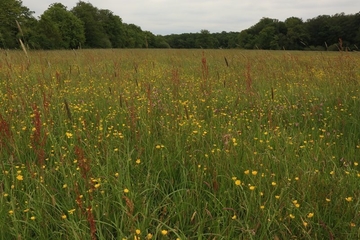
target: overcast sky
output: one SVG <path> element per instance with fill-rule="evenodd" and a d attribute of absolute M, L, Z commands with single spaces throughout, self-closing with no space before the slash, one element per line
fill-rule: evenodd
<path fill-rule="evenodd" d="M 305 21 L 319 15 L 333 15 L 337 13 L 354 14 L 360 12 L 360 0 L 354 0 L 268 0 L 259 0 L 255 1 L 243 0 L 88 0 L 85 1 L 100 9 L 109 9 L 116 15 L 120 16 L 124 23 L 132 23 L 138 25 L 144 30 L 148 30 L 155 34 L 165 35 L 173 33 L 179 34 L 180 33 L 199 32 L 203 29 L 208 29 L 211 33 L 225 31 L 240 31 L 248 28 L 255 24 L 263 17 L 273 18 L 283 21 L 287 18 L 292 16 L 301 18 Z M 53 2 L 60 2 L 71 10 L 79 0 L 22 0 L 24 6 L 35 12 L 35 16 L 40 16 Z"/>

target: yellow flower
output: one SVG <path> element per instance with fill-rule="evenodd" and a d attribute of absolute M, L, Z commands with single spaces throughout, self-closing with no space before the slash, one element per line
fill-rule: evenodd
<path fill-rule="evenodd" d="M 309 218 L 312 218 L 314 215 L 314 213 L 310 213 L 306 216 Z"/>
<path fill-rule="evenodd" d="M 357 225 L 355 223 L 351 222 L 350 225 L 351 227 L 355 227 Z"/>
<path fill-rule="evenodd" d="M 266 207 L 263 205 L 259 207 L 261 208 L 259 209 L 264 209 Z"/>
<path fill-rule="evenodd" d="M 138 158 L 136 161 L 137 164 L 140 164 L 141 162 L 140 158 L 139 160 Z"/>
<path fill-rule="evenodd" d="M 68 132 L 66 132 L 66 137 L 68 138 L 72 138 L 73 134 Z"/>
<path fill-rule="evenodd" d="M 165 236 L 166 234 L 167 236 L 168 232 L 167 230 L 163 230 L 162 229 L 161 234 Z"/>
<path fill-rule="evenodd" d="M 22 175 L 18 175 L 16 178 L 18 179 L 16 180 L 22 181 L 23 180 L 23 176 Z"/>
<path fill-rule="evenodd" d="M 292 219 L 296 218 L 295 217 L 295 216 L 291 214 L 288 216 Z"/>
<path fill-rule="evenodd" d="M 247 175 L 251 172 L 248 170 L 244 171 L 245 174 Z"/>
<path fill-rule="evenodd" d="M 67 184 L 65 184 L 64 183 L 63 188 L 67 188 Z"/>
<path fill-rule="evenodd" d="M 241 185 L 241 181 L 240 180 L 236 180 L 235 183 L 235 185 L 240 186 Z"/>
<path fill-rule="evenodd" d="M 68 213 L 72 215 L 75 211 L 77 209 L 70 209 L 72 210 L 68 210 Z"/>
<path fill-rule="evenodd" d="M 99 183 L 98 183 L 94 185 L 95 188 L 99 188 L 101 184 Z"/>
<path fill-rule="evenodd" d="M 324 199 L 328 202 L 330 202 L 332 200 L 328 198 Z"/>
<path fill-rule="evenodd" d="M 8 215 L 11 215 L 15 212 L 12 210 L 11 209 L 8 213 L 10 214 Z"/>
<path fill-rule="evenodd" d="M 140 235 L 141 233 L 142 232 L 138 229 L 135 230 L 135 231 L 137 235 Z"/>
<path fill-rule="evenodd" d="M 124 191 L 124 193 L 128 193 L 129 191 L 129 189 L 125 188 Z"/>
<path fill-rule="evenodd" d="M 272 182 L 271 184 L 272 186 L 276 186 L 277 185 L 276 182 Z"/>
<path fill-rule="evenodd" d="M 303 222 L 304 227 L 307 227 L 308 223 L 304 221 Z"/>
<path fill-rule="evenodd" d="M 62 219 L 66 219 L 67 217 L 64 213 L 61 217 Z"/>
<path fill-rule="evenodd" d="M 34 221 L 36 218 L 35 216 L 32 216 L 30 219 Z"/>
<path fill-rule="evenodd" d="M 352 197 L 348 197 L 344 199 L 349 202 L 353 201 L 353 198 Z"/>
<path fill-rule="evenodd" d="M 237 218 L 238 217 L 234 214 L 232 217 L 232 220 L 236 220 Z"/>
<path fill-rule="evenodd" d="M 257 175 L 258 172 L 256 171 L 252 171 L 252 175 L 255 175 L 253 176 Z"/>
<path fill-rule="evenodd" d="M 150 233 L 148 233 L 146 237 L 146 239 L 150 240 L 151 238 L 152 240 L 153 235 Z"/>
<path fill-rule="evenodd" d="M 255 190 L 256 187 L 255 186 L 251 186 L 248 188 L 252 191 Z"/>
<path fill-rule="evenodd" d="M 275 198 L 278 199 L 281 197 L 279 195 L 275 195 Z"/>

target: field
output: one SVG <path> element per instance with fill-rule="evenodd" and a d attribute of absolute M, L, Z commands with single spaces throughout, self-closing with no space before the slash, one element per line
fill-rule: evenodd
<path fill-rule="evenodd" d="M 0 66 L 0 220 L 0 239 L 137 239 L 360 239 L 360 55 L 356 52 L 317 52 L 210 50 L 148 50 L 85 50 L 63 51 L 1 51 Z"/>

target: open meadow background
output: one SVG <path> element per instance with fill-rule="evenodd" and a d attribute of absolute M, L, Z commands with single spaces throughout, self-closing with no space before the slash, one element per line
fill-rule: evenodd
<path fill-rule="evenodd" d="M 1 51 L 0 70 L 0 239 L 236 239 L 360 239 L 360 55 L 356 52 L 317 52 L 214 50 L 148 50 L 84 50 L 62 51 Z"/>

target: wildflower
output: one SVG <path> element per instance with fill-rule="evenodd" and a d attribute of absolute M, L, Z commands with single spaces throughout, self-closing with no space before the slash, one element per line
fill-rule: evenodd
<path fill-rule="evenodd" d="M 72 215 L 75 211 L 77 209 L 70 209 L 72 210 L 68 210 L 68 213 Z"/>
<path fill-rule="evenodd" d="M 258 172 L 256 171 L 252 171 L 252 175 L 256 176 Z"/>
<path fill-rule="evenodd" d="M 167 236 L 168 232 L 167 230 L 163 230 L 162 229 L 161 234 L 165 236 L 166 234 Z"/>
<path fill-rule="evenodd" d="M 67 184 L 65 184 L 64 183 L 63 188 L 67 188 Z"/>
<path fill-rule="evenodd" d="M 291 214 L 288 216 L 292 219 L 296 218 L 295 217 L 295 216 Z"/>
<path fill-rule="evenodd" d="M 34 221 L 36 218 L 35 216 L 32 216 L 30 219 Z"/>
<path fill-rule="evenodd" d="M 236 220 L 237 216 L 235 214 L 232 216 L 232 220 Z"/>
<path fill-rule="evenodd" d="M 332 171 L 331 170 L 330 175 L 334 175 L 334 171 Z"/>
<path fill-rule="evenodd" d="M 276 182 L 272 182 L 271 184 L 272 186 L 276 186 L 278 184 Z"/>
<path fill-rule="evenodd" d="M 312 218 L 314 215 L 314 213 L 309 213 L 307 216 L 307 218 Z"/>
<path fill-rule="evenodd" d="M 101 185 L 102 184 L 98 183 L 94 185 L 95 188 L 99 188 Z"/>
<path fill-rule="evenodd" d="M 247 176 L 250 172 L 249 170 L 245 170 L 244 172 Z"/>
<path fill-rule="evenodd" d="M 232 177 L 232 180 L 235 181 L 237 180 L 237 177 L 233 176 L 235 177 Z"/>
<path fill-rule="evenodd" d="M 124 193 L 128 193 L 129 191 L 129 189 L 125 188 L 124 191 Z"/>
<path fill-rule="evenodd" d="M 275 195 L 275 198 L 278 199 L 281 197 L 279 195 Z"/>
<path fill-rule="evenodd" d="M 161 147 L 161 145 L 156 145 L 155 147 L 156 149 L 160 149 Z"/>
<path fill-rule="evenodd" d="M 11 215 L 15 212 L 12 210 L 11 209 L 8 213 L 10 214 L 8 215 Z"/>
<path fill-rule="evenodd" d="M 138 229 L 136 229 L 135 232 L 138 236 L 139 235 L 141 234 L 141 231 Z"/>
<path fill-rule="evenodd" d="M 150 233 L 148 233 L 146 237 L 146 239 L 150 240 L 151 238 L 152 240 L 153 235 Z"/>
<path fill-rule="evenodd" d="M 304 221 L 303 222 L 304 227 L 307 227 L 308 223 Z"/>
<path fill-rule="evenodd" d="M 73 134 L 68 132 L 66 132 L 66 137 L 68 138 L 72 138 Z"/>
<path fill-rule="evenodd" d="M 252 191 L 255 190 L 256 187 L 255 186 L 251 186 L 248 188 Z"/>
<path fill-rule="evenodd" d="M 140 164 L 141 162 L 140 158 L 139 160 L 138 158 L 136 161 L 136 164 Z"/>
<path fill-rule="evenodd" d="M 355 227 L 357 225 L 355 223 L 351 222 L 350 225 L 351 227 Z"/>
<path fill-rule="evenodd" d="M 261 204 L 260 209 L 264 209 L 265 207 L 266 206 L 262 205 Z"/>
<path fill-rule="evenodd" d="M 240 186 L 241 185 L 241 181 L 240 180 L 236 180 L 235 183 L 235 185 Z"/>
<path fill-rule="evenodd" d="M 353 198 L 352 197 L 348 197 L 344 199 L 349 202 L 353 201 Z"/>
<path fill-rule="evenodd" d="M 18 175 L 16 178 L 18 179 L 16 180 L 22 181 L 23 180 L 23 176 L 22 175 Z"/>
<path fill-rule="evenodd" d="M 64 213 L 61 217 L 62 219 L 66 219 L 67 217 Z"/>
<path fill-rule="evenodd" d="M 328 202 L 330 202 L 332 200 L 328 198 L 324 199 Z"/>
<path fill-rule="evenodd" d="M 115 173 L 115 177 L 118 177 L 119 175 L 119 173 Z"/>

